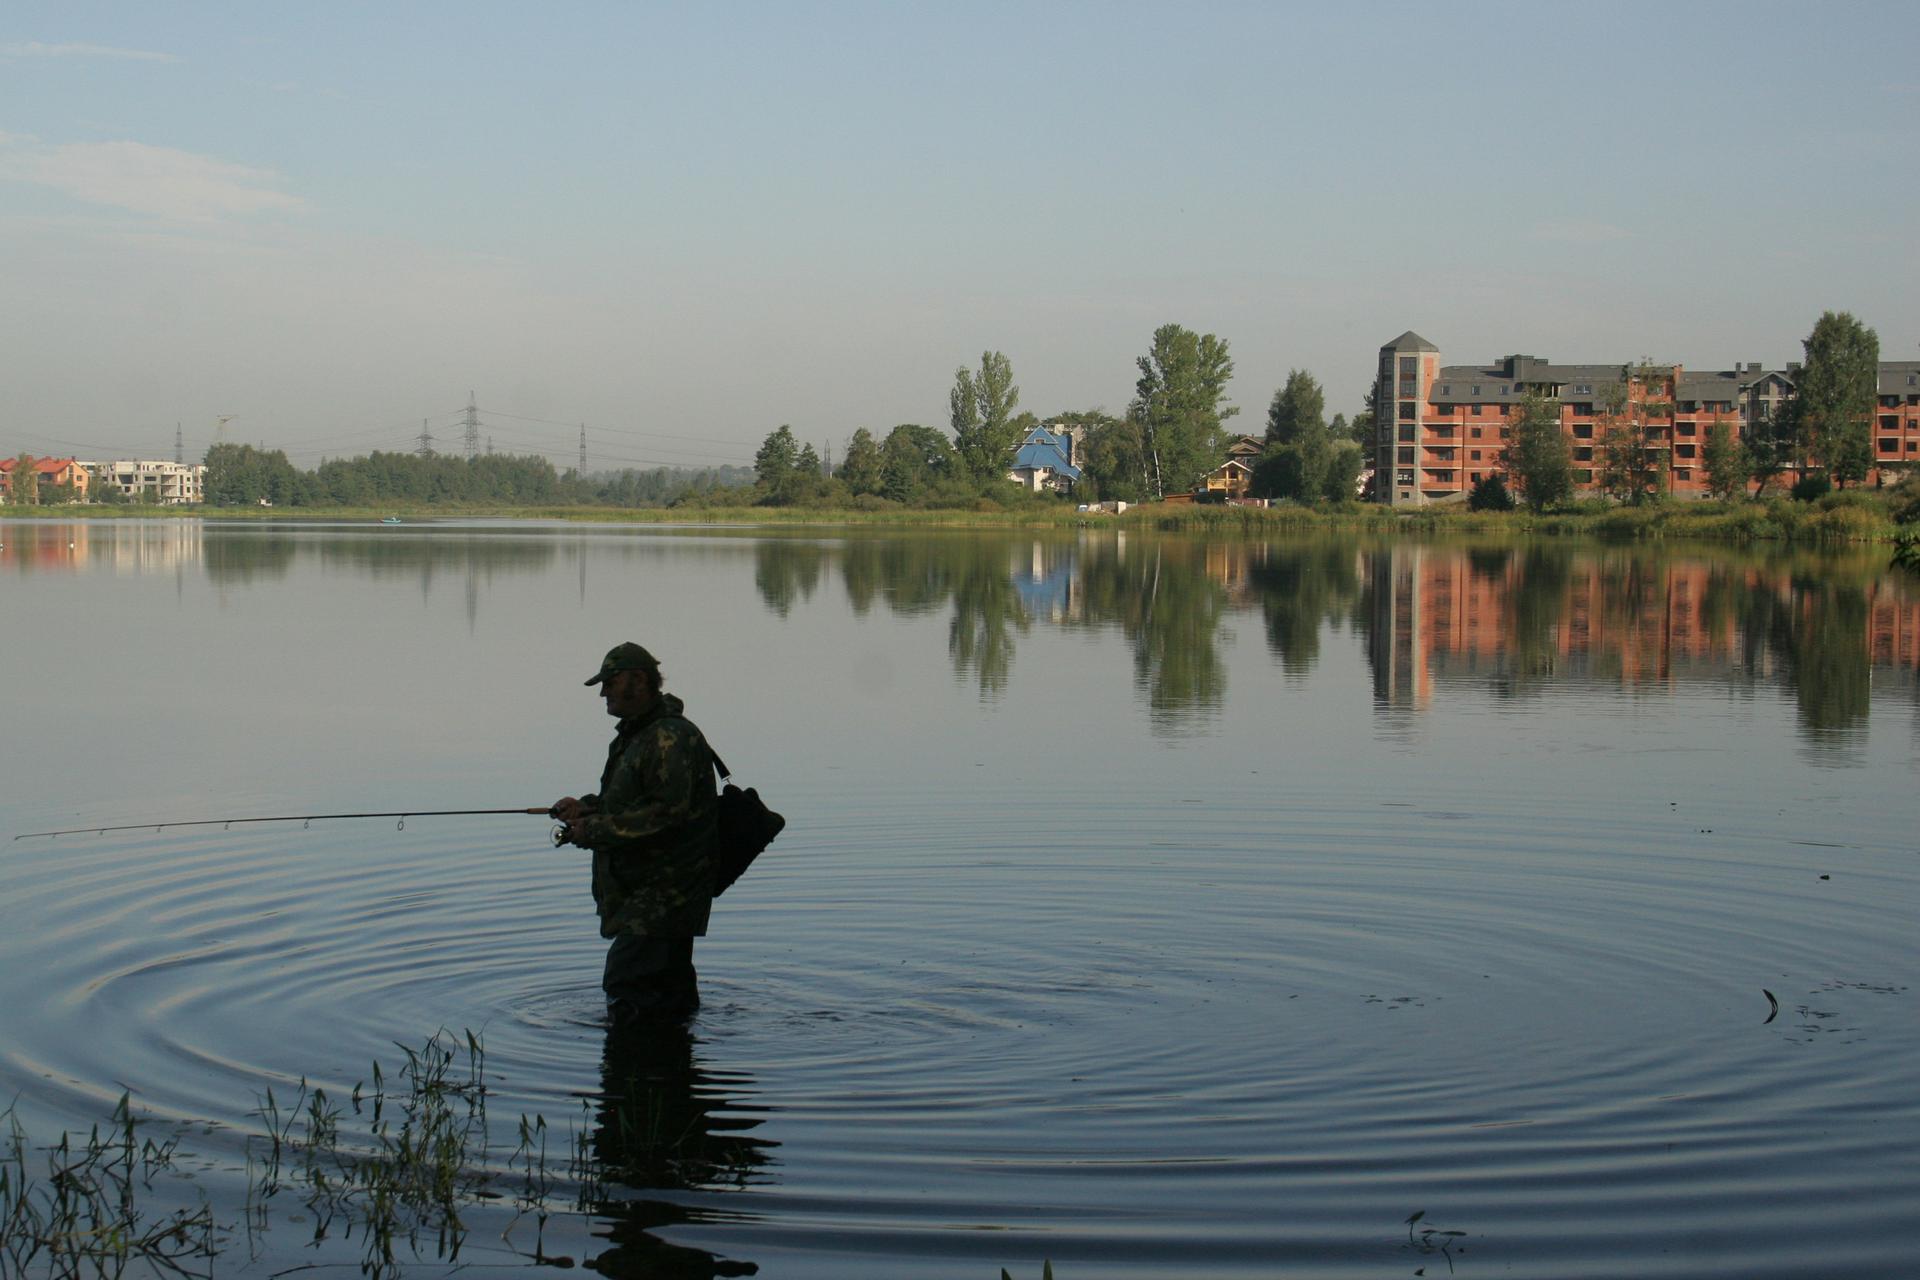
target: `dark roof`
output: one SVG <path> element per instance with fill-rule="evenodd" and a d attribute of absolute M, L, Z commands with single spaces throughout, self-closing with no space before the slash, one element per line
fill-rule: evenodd
<path fill-rule="evenodd" d="M 1439 348 L 1410 329 L 1380 349 L 1380 350 L 1438 352 Z"/>
<path fill-rule="evenodd" d="M 1879 364 L 1878 381 L 1878 393 L 1883 395 L 1902 394 L 1912 394 L 1920 391 L 1920 361 L 1884 361 Z"/>

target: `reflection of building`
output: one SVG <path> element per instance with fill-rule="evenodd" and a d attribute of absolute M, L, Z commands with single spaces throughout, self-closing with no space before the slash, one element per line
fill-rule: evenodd
<path fill-rule="evenodd" d="M 1392 506 L 1461 499 L 1483 478 L 1505 470 L 1503 454 L 1529 394 L 1557 401 L 1560 426 L 1570 446 L 1576 488 L 1598 488 L 1608 428 L 1629 420 L 1639 425 L 1651 488 L 1686 497 L 1706 493 L 1705 447 L 1716 422 L 1739 432 L 1772 420 L 1793 396 L 1797 364 L 1775 372 L 1742 362 L 1729 371 L 1690 371 L 1679 365 L 1561 364 L 1518 354 L 1488 365 L 1442 365 L 1439 348 L 1411 330 L 1380 349 L 1375 387 L 1377 494 Z M 1876 483 L 1920 462 L 1920 361 L 1881 362 L 1872 443 Z"/>
<path fill-rule="evenodd" d="M 203 501 L 206 466 L 202 464 L 185 464 L 166 461 L 132 460 L 128 461 L 92 462 L 83 464 L 101 490 L 113 489 L 130 499 L 165 505 L 195 504 Z"/>
<path fill-rule="evenodd" d="M 1750 679 L 1868 665 L 1908 675 L 1920 669 L 1920 600 L 1900 593 L 1884 578 L 1851 590 L 1864 609 L 1854 626 L 1837 626 L 1845 586 L 1809 587 L 1789 574 L 1711 560 L 1660 560 L 1637 555 L 1578 555 L 1554 550 L 1465 552 L 1404 545 L 1371 557 L 1371 653 L 1377 702 L 1419 710 L 1430 702 L 1437 684 L 1452 681 L 1495 681 L 1510 688 L 1546 678 L 1599 680 L 1635 687 L 1675 687 L 1684 681 L 1736 675 Z"/>

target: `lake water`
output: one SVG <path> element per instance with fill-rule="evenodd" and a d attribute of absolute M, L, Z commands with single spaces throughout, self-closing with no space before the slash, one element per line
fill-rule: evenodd
<path fill-rule="evenodd" d="M 0 833 L 235 816 L 537 806 L 595 784 L 611 726 L 585 679 L 614 642 L 642 640 L 723 755 L 792 825 L 716 911 L 698 953 L 705 1003 L 687 1037 L 611 1052 L 598 1026 L 600 954 L 581 853 L 550 848 L 546 820 L 522 815 L 191 827 L 8 842 L 0 910 L 0 1094 L 37 1146 L 106 1119 L 125 1089 L 145 1134 L 179 1144 L 142 1203 L 209 1207 L 222 1232 L 212 1275 L 358 1274 L 369 1232 L 293 1187 L 262 1193 L 266 1093 L 284 1110 L 305 1078 L 341 1106 L 340 1148 L 371 1142 L 346 1098 L 441 1030 L 484 1045 L 485 1134 L 468 1163 L 492 1188 L 465 1211 L 458 1263 L 514 1271 L 562 1258 L 616 1276 L 925 1277 L 1168 1277 L 1907 1277 L 1920 1270 L 1920 835 L 1920 586 L 1884 570 L 1885 557 L 1564 544 L 1213 543 L 1116 535 L 766 533 L 493 523 L 297 526 L 162 522 L 0 523 Z M 521 1116 L 547 1121 L 550 1185 L 529 1191 L 514 1132 Z M 453 1269 L 432 1228 L 397 1250 L 408 1275 Z"/>

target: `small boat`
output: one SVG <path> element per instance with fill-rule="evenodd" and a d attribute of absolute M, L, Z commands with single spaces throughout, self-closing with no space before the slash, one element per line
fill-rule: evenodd
<path fill-rule="evenodd" d="M 381 519 L 380 523 L 387 525 L 397 525 L 402 523 L 402 519 L 397 516 L 389 516 Z"/>

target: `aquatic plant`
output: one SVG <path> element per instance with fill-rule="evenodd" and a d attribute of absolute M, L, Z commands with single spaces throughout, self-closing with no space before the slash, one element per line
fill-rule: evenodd
<path fill-rule="evenodd" d="M 221 1246 L 209 1207 L 154 1212 L 142 1204 L 140 1192 L 151 1191 L 153 1174 L 172 1165 L 176 1140 L 138 1139 L 127 1093 L 122 1093 L 105 1133 L 97 1124 L 79 1144 L 66 1131 L 46 1153 L 46 1174 L 39 1178 L 29 1171 L 27 1138 L 11 1106 L 0 1114 L 6 1122 L 5 1146 L 0 1148 L 0 1273 L 11 1277 L 46 1276 L 60 1280 L 90 1276 L 117 1278 L 136 1262 L 150 1272 L 186 1276 L 211 1275 L 211 1261 Z"/>
<path fill-rule="evenodd" d="M 341 1146 L 340 1111 L 323 1091 L 300 1081 L 293 1102 L 283 1110 L 270 1087 L 257 1113 L 266 1124 L 255 1169 L 253 1148 L 249 1150 L 249 1204 L 258 1211 L 285 1186 L 296 1187 L 315 1222 L 315 1240 L 324 1238 L 337 1221 L 347 1238 L 358 1228 L 367 1248 L 362 1270 L 378 1277 L 397 1268 L 396 1242 L 403 1241 L 418 1255 L 424 1233 L 432 1234 L 437 1257 L 456 1260 L 466 1233 L 460 1206 L 484 1194 L 490 1178 L 476 1163 L 486 1152 L 484 1048 L 471 1030 L 465 1034 L 465 1069 L 453 1069 L 458 1050 L 441 1030 L 417 1050 L 395 1041 L 406 1060 L 398 1073 L 406 1088 L 389 1115 L 385 1076 L 376 1060 L 370 1096 L 356 1083 L 350 1100 L 354 1115 L 367 1115 L 367 1131 L 357 1150 Z M 523 1118 L 523 1143 L 530 1135 Z"/>

